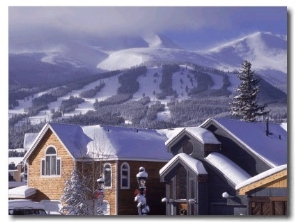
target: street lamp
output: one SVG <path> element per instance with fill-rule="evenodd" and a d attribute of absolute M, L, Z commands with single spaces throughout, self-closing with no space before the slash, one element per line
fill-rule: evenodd
<path fill-rule="evenodd" d="M 139 173 L 136 174 L 137 181 L 139 186 L 139 188 L 135 190 L 135 196 L 136 194 L 134 201 L 139 203 L 137 205 L 138 209 L 138 215 L 147 215 L 147 214 L 150 210 L 148 205 L 146 203 L 146 181 L 148 177 L 148 173 L 146 172 L 144 167 L 140 167 L 139 169 Z"/>
<path fill-rule="evenodd" d="M 104 180 L 101 175 L 100 178 L 97 179 L 98 187 L 98 189 L 96 191 L 95 196 L 98 200 L 98 204 L 97 211 L 98 215 L 104 215 L 103 205 L 104 195 Z"/>

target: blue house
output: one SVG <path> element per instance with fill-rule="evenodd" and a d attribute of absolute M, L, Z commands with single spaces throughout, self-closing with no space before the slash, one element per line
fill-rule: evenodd
<path fill-rule="evenodd" d="M 253 123 L 231 119 L 221 118 L 219 119 L 208 119 L 198 127 L 189 127 L 178 129 L 176 133 L 166 141 L 167 151 L 173 154 L 173 158 L 164 166 L 160 170 L 160 181 L 165 183 L 166 189 L 166 194 L 162 201 L 166 203 L 166 215 L 283 215 L 287 214 L 288 189 L 287 182 L 287 163 L 288 159 L 287 132 L 281 125 L 272 123 L 258 122 Z"/>

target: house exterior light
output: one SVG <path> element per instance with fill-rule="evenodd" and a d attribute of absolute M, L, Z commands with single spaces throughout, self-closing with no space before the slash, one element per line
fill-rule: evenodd
<path fill-rule="evenodd" d="M 149 207 L 146 202 L 146 181 L 148 177 L 148 173 L 146 172 L 144 167 L 140 167 L 139 169 L 139 173 L 136 174 L 137 181 L 139 186 L 138 189 L 135 190 L 135 195 L 136 195 L 134 199 L 135 202 L 138 202 L 137 206 L 138 210 L 138 215 L 147 215 L 150 210 Z"/>
<path fill-rule="evenodd" d="M 226 192 L 223 192 L 222 195 L 222 197 L 226 199 L 230 199 L 234 197 L 230 195 Z"/>
<path fill-rule="evenodd" d="M 101 175 L 100 178 L 97 179 L 98 187 L 98 188 L 95 193 L 95 196 L 98 200 L 98 204 L 97 211 L 98 215 L 104 215 L 104 211 L 103 207 L 104 207 L 103 203 L 104 197 L 104 180 Z"/>
<path fill-rule="evenodd" d="M 138 182 L 139 188 L 143 188 L 146 189 L 146 181 L 148 177 L 148 173 L 146 172 L 144 167 L 140 167 L 139 169 L 139 173 L 136 174 L 136 177 Z"/>

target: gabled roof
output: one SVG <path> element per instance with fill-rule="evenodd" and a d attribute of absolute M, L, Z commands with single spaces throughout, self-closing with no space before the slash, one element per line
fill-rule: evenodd
<path fill-rule="evenodd" d="M 206 129 L 199 127 L 186 127 L 184 128 L 177 128 L 174 130 L 174 134 L 171 136 L 169 138 L 165 143 L 166 147 L 167 146 L 175 142 L 179 139 L 182 138 L 183 135 L 188 135 L 193 137 L 197 140 L 203 144 L 220 144 L 220 143 L 216 138 L 213 133 Z"/>
<path fill-rule="evenodd" d="M 285 165 L 278 166 L 270 169 L 257 175 L 246 180 L 236 185 L 235 189 L 237 190 L 242 189 L 242 192 L 243 194 L 248 191 L 262 186 L 268 183 L 270 183 L 270 179 L 267 178 L 271 178 L 271 181 L 277 180 L 283 177 L 286 177 L 287 175 L 287 164 L 283 164 Z"/>
<path fill-rule="evenodd" d="M 91 126 L 82 126 L 69 124 L 53 123 L 47 123 L 37 137 L 29 151 L 25 155 L 23 160 L 27 159 L 36 147 L 38 143 L 47 131 L 50 130 L 56 135 L 63 145 L 74 159 L 91 158 L 119 159 L 138 160 L 168 161 L 172 158 L 172 154 L 168 153 L 164 144 L 167 139 L 165 135 L 155 130 L 145 129 L 135 129 L 122 127 L 104 126 L 95 125 Z"/>
<path fill-rule="evenodd" d="M 235 185 L 236 185 L 250 178 L 251 176 L 236 164 L 229 159 L 223 155 L 219 153 L 213 152 L 208 155 L 205 159 L 208 163 L 214 167 Z"/>
<path fill-rule="evenodd" d="M 224 130 L 234 138 L 244 145 L 245 148 L 256 155 L 267 163 L 273 167 L 285 164 L 287 164 L 287 154 L 288 150 L 287 143 L 287 131 L 283 129 L 281 125 L 273 123 L 269 123 L 269 132 L 272 134 L 266 135 L 266 122 L 249 122 L 231 119 L 225 118 L 220 118 L 216 119 L 208 119 L 200 126 L 206 128 L 212 123 L 213 123 Z"/>
<path fill-rule="evenodd" d="M 175 166 L 179 163 L 184 163 L 184 165 L 188 166 L 194 173 L 198 175 L 203 174 L 207 174 L 207 172 L 202 163 L 202 162 L 196 159 L 185 153 L 180 153 L 176 155 L 165 165 L 160 169 L 159 173 L 161 177 L 169 172 L 169 170 Z"/>

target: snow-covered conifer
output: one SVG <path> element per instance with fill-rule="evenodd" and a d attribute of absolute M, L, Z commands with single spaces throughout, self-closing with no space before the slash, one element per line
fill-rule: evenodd
<path fill-rule="evenodd" d="M 63 204 L 63 208 L 62 206 L 61 212 L 65 213 L 68 215 L 87 215 L 89 214 L 87 204 L 87 199 L 88 193 L 92 191 L 86 186 L 85 179 L 84 177 L 80 178 L 76 170 L 73 170 L 71 177 L 71 179 L 66 181 L 64 191 L 61 197 L 61 201 Z"/>
<path fill-rule="evenodd" d="M 242 65 L 241 70 L 238 76 L 241 82 L 235 90 L 237 93 L 237 95 L 233 97 L 233 101 L 230 103 L 231 107 L 231 114 L 236 117 L 246 121 L 252 122 L 256 121 L 258 116 L 262 116 L 267 114 L 269 112 L 265 111 L 264 112 L 265 106 L 258 105 L 256 99 L 259 92 L 259 79 L 255 78 L 254 73 L 251 69 L 251 63 L 245 60 Z"/>

